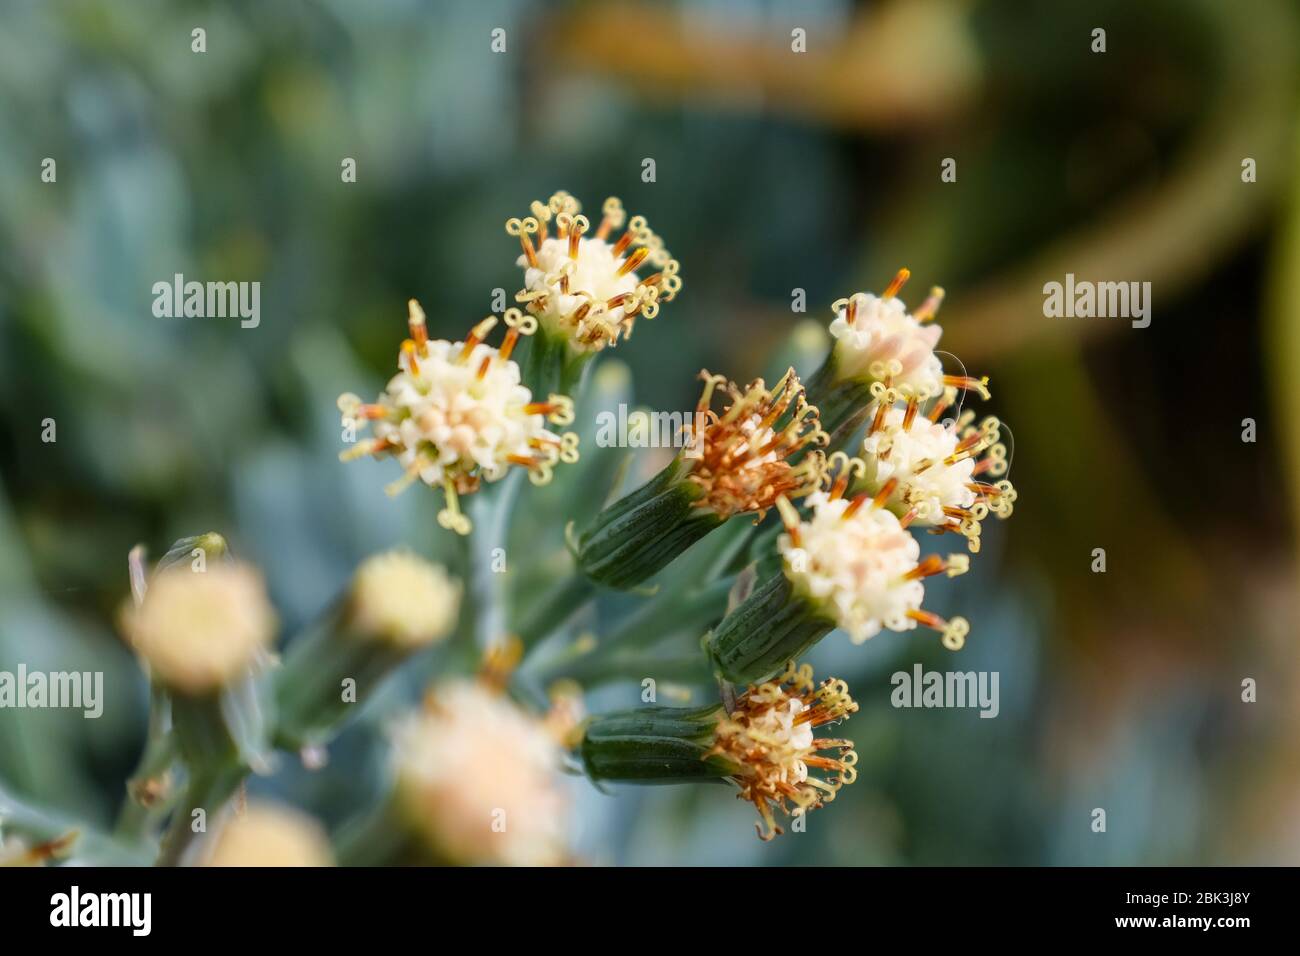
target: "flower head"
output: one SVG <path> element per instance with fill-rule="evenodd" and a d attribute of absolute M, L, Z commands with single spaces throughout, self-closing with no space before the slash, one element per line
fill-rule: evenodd
<path fill-rule="evenodd" d="M 957 420 L 942 424 L 938 420 L 947 404 L 938 402 L 928 416 L 919 414 L 915 398 L 904 407 L 879 407 L 863 443 L 863 458 L 867 467 L 867 487 L 874 493 L 893 481 L 893 491 L 885 504 L 901 517 L 909 515 L 915 524 L 932 527 L 937 533 L 954 532 L 966 536 L 971 552 L 979 551 L 981 522 L 991 513 L 1002 519 L 1010 516 L 1016 496 L 1015 488 L 1005 479 L 989 484 L 982 476 L 1000 477 L 1007 472 L 1007 447 L 1001 442 L 1001 424 L 996 417 L 988 416 L 975 428 L 973 411 L 966 411 Z"/>
<path fill-rule="evenodd" d="M 637 315 L 654 318 L 661 302 L 671 301 L 682 287 L 678 262 L 670 256 L 661 239 L 649 229 L 643 216 L 633 216 L 619 239 L 610 241 L 613 231 L 623 227 L 627 216 L 619 199 L 611 197 L 604 202 L 602 218 L 594 233 L 576 198 L 563 191 L 555 193 L 546 204 L 533 201 L 529 218 L 507 220 L 506 232 L 519 238 L 523 253 L 516 263 L 525 269 L 524 287 L 515 298 L 550 332 L 564 336 L 578 352 L 598 351 L 630 335 Z M 654 271 L 643 279 L 636 273 L 643 265 Z"/>
<path fill-rule="evenodd" d="M 423 311 L 413 299 L 409 302 L 411 338 L 403 341 L 395 374 L 376 403 L 364 404 L 355 394 L 345 394 L 337 401 L 346 427 L 369 421 L 373 436 L 340 456 L 344 461 L 367 455 L 396 457 L 406 471 L 404 477 L 388 487 L 393 494 L 417 480 L 445 491 L 447 506 L 439 515 L 440 524 L 459 533 L 469 533 L 470 521 L 459 509 L 458 496 L 476 491 L 482 481 L 499 481 L 512 466 L 525 467 L 536 485 L 549 482 L 556 461 L 577 461 L 577 436 L 573 433 L 558 435 L 546 428 L 547 421 L 561 425 L 573 422 L 573 404 L 566 396 L 552 395 L 546 402 L 536 402 L 521 381 L 519 366 L 509 358 L 519 336 L 533 333 L 537 321 L 512 308 L 504 315 L 508 331 L 499 350 L 483 341 L 498 321 L 492 316 L 477 324 L 463 343 L 428 339 Z"/>
<path fill-rule="evenodd" d="M 414 649 L 437 641 L 447 636 L 456 621 L 460 598 L 460 585 L 451 579 L 442 567 L 430 563 L 408 551 L 396 550 L 373 556 L 364 561 L 355 574 L 348 600 L 347 611 L 349 625 L 363 636 L 376 638 L 406 649 Z"/>
<path fill-rule="evenodd" d="M 813 730 L 857 712 L 858 706 L 851 698 L 844 680 L 826 680 L 816 687 L 809 664 L 796 668 L 792 660 L 781 678 L 751 687 L 739 697 L 731 714 L 722 711 L 717 720 L 716 743 L 705 757 L 720 756 L 738 767 L 732 778 L 740 788 L 739 797 L 753 803 L 762 821 L 755 826 L 765 842 L 784 831 L 775 821 L 774 809 L 797 817 L 834 799 L 840 787 L 855 781 L 857 756 L 851 741 L 837 738 L 816 738 Z M 809 770 L 826 772 L 816 777 Z M 835 751 L 833 756 L 823 755 L 822 751 Z"/>
<path fill-rule="evenodd" d="M 233 816 L 222 825 L 205 865 L 213 867 L 327 867 L 332 865 L 332 856 L 328 840 L 321 826 L 314 820 L 295 810 L 270 804 L 253 804 L 242 813 Z"/>
<path fill-rule="evenodd" d="M 925 577 L 944 572 L 954 576 L 968 570 L 969 560 L 966 555 L 953 555 L 945 560 L 933 554 L 921 559 L 919 545 L 903 521 L 884 507 L 898 485 L 892 479 L 874 496 L 866 492 L 849 498 L 844 495 L 852 475 L 863 476 L 866 464 L 838 453 L 832 457 L 838 472 L 829 490 L 817 491 L 805 500 L 811 514 L 805 521 L 788 501 L 779 502 L 787 532 L 778 540 L 786 574 L 797 590 L 821 608 L 859 644 L 885 629 L 904 631 L 923 624 L 941 631 L 945 647 L 961 648 L 969 626 L 962 617 L 947 621 L 922 609 Z"/>
<path fill-rule="evenodd" d="M 923 401 L 942 394 L 945 386 L 976 390 L 987 399 L 986 380 L 944 374 L 942 363 L 935 350 L 943 329 L 933 321 L 945 293 L 936 286 L 915 313 L 909 313 L 898 294 L 910 275 L 909 269 L 901 269 L 881 296 L 860 292 L 834 303 L 831 308 L 837 314 L 829 329 L 835 340 L 833 351 L 838 379 L 869 380 L 906 398 L 913 397 Z"/>
<path fill-rule="evenodd" d="M 800 381 L 791 368 L 770 391 L 760 378 L 742 390 L 722 376 L 700 373 L 706 384 L 696 409 L 696 423 L 702 424 L 686 455 L 694 461 L 688 479 L 701 487 L 705 494 L 694 503 L 723 517 L 749 512 L 765 513 L 781 495 L 793 499 L 813 492 L 821 483 L 825 456 L 816 450 L 794 463 L 790 461 L 811 445 L 824 444 L 827 437 L 818 424 L 817 408 L 808 404 Z M 721 415 L 712 410 L 713 395 L 720 389 L 732 399 Z"/>
<path fill-rule="evenodd" d="M 231 563 L 208 565 L 204 571 L 193 571 L 183 565 L 156 574 L 141 604 L 123 611 L 122 628 L 135 650 L 149 665 L 155 677 L 172 689 L 192 696 L 212 692 L 247 674 L 272 641 L 277 623 L 259 573 L 245 565 Z"/>
<path fill-rule="evenodd" d="M 398 806 L 437 857 L 463 864 L 539 866 L 559 864 L 565 858 L 567 802 L 558 776 L 564 752 L 551 726 L 533 717 L 483 683 L 461 681 L 445 685 L 432 692 L 423 710 L 400 724 L 394 732 Z"/>

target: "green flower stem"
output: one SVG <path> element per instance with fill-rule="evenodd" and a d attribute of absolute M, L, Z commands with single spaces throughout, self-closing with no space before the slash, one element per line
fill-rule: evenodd
<path fill-rule="evenodd" d="M 700 622 L 721 616 L 726 607 L 727 596 L 734 581 L 733 575 L 688 591 L 684 594 L 665 591 L 659 593 L 631 615 L 600 644 L 602 649 L 611 648 L 646 647 L 676 631 L 699 628 Z"/>
<path fill-rule="evenodd" d="M 493 551 L 498 548 L 507 549 L 509 520 L 524 474 L 520 469 L 513 469 L 497 486 L 484 489 L 466 501 L 466 510 L 472 522 L 471 533 L 463 539 L 465 567 L 466 598 L 462 603 L 462 614 L 472 614 L 470 629 L 476 649 L 482 650 L 508 635 L 507 606 L 504 584 L 504 575 L 493 570 Z"/>
<path fill-rule="evenodd" d="M 736 685 L 744 685 L 759 682 L 780 671 L 790 659 L 796 659 L 835 627 L 835 623 L 806 597 L 796 593 L 783 571 L 777 570 L 758 584 L 748 597 L 726 615 L 718 627 L 705 638 L 704 644 L 719 677 Z"/>
<path fill-rule="evenodd" d="M 706 756 L 713 745 L 720 706 L 696 709 L 647 707 L 594 717 L 587 725 L 580 748 L 580 754 L 585 771 L 591 779 L 646 784 L 666 784 L 721 780 L 734 774 L 738 768 L 720 756 Z"/>
<path fill-rule="evenodd" d="M 558 393 L 565 368 L 568 346 L 567 337 L 548 332 L 545 328 L 540 328 L 529 339 L 528 349 L 523 368 L 523 380 L 535 397 L 543 398 L 552 393 Z"/>
<path fill-rule="evenodd" d="M 567 673 L 560 676 L 570 677 L 588 688 L 619 681 L 641 681 L 648 677 L 660 682 L 672 682 L 706 684 L 710 681 L 709 662 L 698 653 L 671 656 L 631 653 L 604 655 L 591 655 L 583 659 L 584 666 L 571 675 Z"/>
<path fill-rule="evenodd" d="M 203 809 L 205 817 L 205 828 L 215 823 L 222 809 L 248 775 L 250 769 L 238 760 L 225 765 L 197 772 L 190 780 L 183 799 L 176 809 L 169 829 L 163 840 L 156 866 L 178 866 L 185 862 L 185 858 L 197 835 L 193 826 L 195 810 Z"/>
<path fill-rule="evenodd" d="M 275 679 L 276 715 L 275 741 L 277 746 L 294 751 L 325 744 L 360 704 L 344 700 L 343 683 L 346 678 L 355 681 L 356 701 L 365 700 L 410 654 L 409 649 L 377 639 L 368 639 L 344 630 L 337 620 L 331 620 L 293 643 Z"/>
<path fill-rule="evenodd" d="M 177 694 L 172 700 L 173 726 L 180 753 L 191 773 L 197 768 L 220 766 L 239 760 L 239 746 L 222 712 L 222 690 L 212 694 L 194 697 Z"/>
<path fill-rule="evenodd" d="M 169 731 L 170 719 L 170 704 L 166 691 L 155 683 L 150 689 L 150 706 L 145 746 L 138 764 L 127 782 L 127 792 L 120 809 L 114 832 L 117 837 L 129 841 L 137 841 L 143 838 L 155 817 L 154 809 L 161 798 L 161 794 L 157 795 L 152 806 L 141 801 L 141 794 L 148 785 L 162 776 L 169 770 L 177 755 L 176 741 Z"/>
<path fill-rule="evenodd" d="M 578 572 L 569 576 L 559 582 L 531 608 L 516 631 L 525 648 L 532 648 L 565 624 L 594 598 L 597 588 L 594 582 Z"/>
<path fill-rule="evenodd" d="M 542 399 L 551 394 L 564 394 L 577 401 L 585 375 L 596 353 L 592 351 L 580 351 L 572 347 L 567 334 L 553 332 L 542 326 L 531 338 L 523 368 L 523 380 L 535 396 Z"/>
<path fill-rule="evenodd" d="M 565 364 L 562 370 L 558 393 L 570 397 L 576 404 L 585 389 L 590 372 L 594 364 L 593 359 L 596 353 L 590 352 L 575 352 L 571 349 L 567 354 Z"/>
<path fill-rule="evenodd" d="M 169 735 L 148 743 L 138 767 L 127 783 L 128 793 L 121 806 L 113 834 L 120 839 L 133 842 L 143 840 L 158 817 L 158 809 L 167 805 L 166 794 L 156 793 L 151 803 L 142 801 L 140 795 L 146 785 L 167 773 L 175 760 L 177 751 L 174 738 Z"/>
<path fill-rule="evenodd" d="M 569 678 L 585 683 L 608 678 L 609 666 L 618 659 L 618 652 L 634 651 L 652 646 L 659 641 L 683 631 L 699 632 L 723 615 L 734 576 L 729 576 L 683 593 L 666 590 L 658 593 L 630 614 L 593 649 L 578 656 L 558 661 L 546 670 L 541 683 L 547 684 L 556 679 Z M 645 676 L 657 676 L 657 672 L 652 670 Z M 619 665 L 618 672 L 625 672 L 627 668 Z M 645 657 L 637 657 L 636 662 L 645 661 Z"/>
<path fill-rule="evenodd" d="M 223 806 L 251 771 L 250 761 L 260 759 L 266 732 L 257 698 L 255 681 L 249 680 L 240 685 L 223 688 L 213 693 L 195 696 L 172 693 L 172 720 L 179 753 L 187 768 L 189 779 L 184 796 L 178 804 L 162 844 L 157 865 L 180 865 L 196 836 L 192 826 L 194 810 L 204 809 L 207 824 L 214 823 Z"/>

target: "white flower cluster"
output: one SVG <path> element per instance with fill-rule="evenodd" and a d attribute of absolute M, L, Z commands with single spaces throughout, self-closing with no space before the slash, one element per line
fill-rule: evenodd
<path fill-rule="evenodd" d="M 975 457 L 959 457 L 949 465 L 948 459 L 956 456 L 959 437 L 955 427 L 934 422 L 923 416 L 913 415 L 909 424 L 905 408 L 894 407 L 887 410 L 879 428 L 866 435 L 863 445 L 863 459 L 868 469 L 868 479 L 878 487 L 891 479 L 897 482 L 897 496 L 904 506 L 903 513 L 915 508 L 917 524 L 934 525 L 946 523 L 945 509 L 968 509 L 976 503 L 977 494 L 973 487 Z"/>
<path fill-rule="evenodd" d="M 896 296 L 883 297 L 861 292 L 834 305 L 836 316 L 829 329 L 835 339 L 834 352 L 840 377 L 849 378 L 867 377 L 879 381 L 888 380 L 902 392 L 923 399 L 939 395 L 943 389 L 943 366 L 934 350 L 942 333 L 941 327 L 933 323 L 925 324 L 907 311 L 903 301 Z"/>
<path fill-rule="evenodd" d="M 464 342 L 427 339 L 424 312 L 413 299 L 409 305 L 412 337 L 404 342 L 398 360 L 399 369 L 374 404 L 364 404 L 354 393 L 343 394 L 337 402 L 345 427 L 370 422 L 372 437 L 340 455 L 345 460 L 367 455 L 396 457 L 405 471 L 404 477 L 388 487 L 391 494 L 418 480 L 445 491 L 448 505 L 438 518 L 443 525 L 462 534 L 469 531 L 469 520 L 458 510 L 458 495 L 475 492 L 482 481 L 494 482 L 504 477 L 512 465 L 527 468 L 534 483 L 546 484 L 556 462 L 577 460 L 577 435 L 559 435 L 547 429 L 547 421 L 563 425 L 572 421 L 572 401 L 558 394 L 538 403 L 522 381 L 519 366 L 508 356 L 520 334 L 530 334 L 537 321 L 515 309 L 506 311 L 507 339 L 500 350 L 483 341 L 498 321 L 493 316 L 476 325 Z"/>
<path fill-rule="evenodd" d="M 859 644 L 885 628 L 900 631 L 916 627 L 917 621 L 907 615 L 919 610 L 924 597 L 924 585 L 916 576 L 920 552 L 918 542 L 891 511 L 872 507 L 854 507 L 855 502 L 820 491 L 808 496 L 809 517 L 782 537 L 779 544 L 787 574 L 799 590 L 830 611 L 838 624 Z"/>
<path fill-rule="evenodd" d="M 505 231 L 519 238 L 522 250 L 516 264 L 524 269 L 524 289 L 515 297 L 550 333 L 562 336 L 577 353 L 597 352 L 630 335 L 637 315 L 654 318 L 661 302 L 673 300 L 682 285 L 678 264 L 641 215 L 628 221 L 621 203 L 615 196 L 605 200 L 601 222 L 593 229 L 574 196 L 560 190 L 547 203 L 533 202 L 529 218 L 508 220 Z M 621 229 L 627 220 L 627 228 L 617 240 L 611 239 L 612 230 Z M 643 277 L 637 273 L 645 265 L 652 273 Z"/>
<path fill-rule="evenodd" d="M 787 578 L 858 643 L 886 628 L 903 632 L 920 624 L 940 630 L 946 647 L 962 647 L 969 625 L 960 617 L 949 621 L 922 609 L 925 578 L 942 572 L 954 577 L 970 568 L 967 555 L 923 556 L 909 528 L 912 524 L 963 535 L 971 552 L 979 551 L 981 523 L 990 513 L 1006 518 L 1017 496 L 1009 481 L 988 482 L 982 476 L 1002 477 L 1010 466 L 998 419 L 990 416 L 974 427 L 974 413 L 966 410 L 953 419 L 942 419 L 967 390 L 988 399 L 987 380 L 945 373 L 935 349 L 942 330 L 932 321 L 944 296 L 936 286 L 915 313 L 908 312 L 898 293 L 910 274 L 904 268 L 880 296 L 860 292 L 835 304 L 831 331 L 836 340 L 828 364 L 835 382 L 853 380 L 870 387 L 871 402 L 864 410 L 867 426 L 860 458 L 834 453 L 824 489 L 806 498 L 809 516 L 803 519 L 788 501 L 781 507 L 787 532 L 780 542 Z"/>

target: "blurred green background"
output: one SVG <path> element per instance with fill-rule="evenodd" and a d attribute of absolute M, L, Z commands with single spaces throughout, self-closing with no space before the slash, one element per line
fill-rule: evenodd
<path fill-rule="evenodd" d="M 504 220 L 563 188 L 594 209 L 610 193 L 647 218 L 682 264 L 683 294 L 606 359 L 631 367 L 636 402 L 674 410 L 693 406 L 701 366 L 744 380 L 769 369 L 803 319 L 827 323 L 834 298 L 884 286 L 900 265 L 913 269 L 912 302 L 932 283 L 946 286 L 943 347 L 992 380 L 992 409 L 1014 429 L 1015 518 L 990 530 L 971 575 L 933 588 L 935 610 L 969 616 L 973 635 L 957 659 L 926 638 L 885 634 L 859 649 L 833 634 L 811 660 L 848 680 L 863 708 L 844 731 L 858 742 L 860 779 L 799 833 L 762 845 L 726 787 L 599 792 L 576 780 L 582 857 L 608 863 L 1300 863 L 1300 708 L 1294 534 L 1300 475 L 1300 411 L 1292 363 L 1300 360 L 1300 179 L 1295 174 L 1300 10 L 1289 0 L 1028 2 L 683 0 L 673 3 L 415 2 L 34 2 L 0 1 L 0 668 L 104 670 L 109 704 L 97 722 L 59 711 L 0 711 L 0 778 L 17 791 L 103 823 L 110 820 L 143 737 L 147 687 L 112 625 L 127 590 L 126 551 L 142 540 L 156 556 L 179 536 L 217 529 L 265 572 L 288 633 L 318 612 L 365 554 L 401 543 L 438 555 L 437 499 L 417 488 L 391 501 L 381 489 L 396 467 L 339 464 L 338 393 L 375 393 L 391 368 L 410 295 L 423 301 L 435 333 L 456 338 L 522 282 Z M 340 740 L 327 771 L 289 770 L 259 784 L 334 821 L 378 786 L 382 708 Z M 914 663 L 1000 672 L 1001 712 L 892 710 L 888 675 Z M 1153 323 L 1043 317 L 1042 285 L 1070 273 L 1153 283 Z M 186 278 L 261 281 L 261 324 L 153 317 L 153 282 Z M 605 687 L 592 706 L 634 705 L 638 685 Z M 553 556 L 540 546 L 513 559 L 524 570 Z M 1108 833 L 1090 831 L 1092 808 L 1107 809 Z M 43 158 L 57 160 L 57 183 L 40 181 Z M 341 182 L 342 158 L 356 159 L 357 182 Z M 957 182 L 940 182 L 945 157 L 957 159 Z M 1107 573 L 1092 574 L 1093 548 L 1106 549 Z M 207 53 L 191 52 L 193 28 L 206 29 Z M 1258 702 L 1240 700 L 1245 677 L 1258 681 Z M 790 52 L 794 29 L 806 30 L 807 53 Z M 489 49 L 493 29 L 506 30 L 506 53 Z M 805 290 L 808 314 L 791 311 L 794 289 Z M 1106 53 L 1091 52 L 1095 27 L 1106 29 Z M 1242 442 L 1244 418 L 1256 420 L 1258 441 Z M 44 419 L 57 421 L 57 442 L 41 441 Z M 1242 182 L 1244 158 L 1256 160 L 1257 182 Z"/>

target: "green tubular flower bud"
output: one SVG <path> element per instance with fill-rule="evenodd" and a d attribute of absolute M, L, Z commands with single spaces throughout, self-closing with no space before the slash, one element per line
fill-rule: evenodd
<path fill-rule="evenodd" d="M 577 561 L 588 577 L 608 587 L 623 589 L 634 587 L 658 572 L 698 540 L 722 524 L 725 517 L 695 506 L 704 494 L 703 487 L 686 479 L 690 469 L 680 454 L 650 482 L 604 509 L 579 539 Z"/>
<path fill-rule="evenodd" d="M 587 723 L 580 750 L 587 774 L 594 779 L 647 784 L 707 782 L 726 778 L 738 787 L 738 796 L 751 803 L 759 814 L 758 835 L 766 841 L 782 832 L 776 815 L 800 816 L 829 802 L 841 788 L 855 780 L 857 756 L 849 739 L 820 736 L 818 729 L 834 725 L 858 710 L 844 681 L 832 679 L 815 684 L 810 666 L 789 662 L 777 680 L 751 686 L 735 698 L 729 711 L 719 705 L 695 710 L 651 707 L 597 717 Z"/>
<path fill-rule="evenodd" d="M 720 755 L 709 755 L 715 743 L 718 721 L 723 712 L 720 706 L 697 709 L 647 707 L 595 717 L 587 723 L 580 748 L 580 755 L 587 774 L 591 779 L 646 784 L 667 784 L 726 779 L 738 773 L 738 765 Z"/>
<path fill-rule="evenodd" d="M 713 631 L 706 636 L 703 643 L 717 673 L 726 680 L 739 685 L 761 681 L 781 671 L 790 659 L 795 659 L 837 626 L 825 609 L 819 608 L 810 598 L 799 593 L 776 562 L 768 561 L 763 569 L 765 575 L 746 599 L 730 611 Z"/>
<path fill-rule="evenodd" d="M 413 654 L 444 639 L 453 628 L 459 607 L 460 589 L 440 568 L 408 552 L 397 551 L 374 556 L 360 565 L 347 593 L 327 620 L 291 646 L 276 680 L 277 741 L 287 747 L 298 748 L 323 744 L 333 735 L 355 704 L 364 701 L 387 676 Z"/>
<path fill-rule="evenodd" d="M 781 498 L 797 498 L 812 492 L 821 484 L 825 460 L 820 450 L 803 456 L 805 449 L 826 442 L 815 410 L 806 402 L 803 386 L 791 368 L 770 390 L 760 378 L 742 388 L 722 377 L 703 371 L 704 388 L 695 410 L 689 445 L 661 473 L 640 489 L 604 510 L 579 541 L 578 561 L 589 577 L 610 587 L 625 588 L 637 585 L 664 567 L 702 537 L 732 517 L 744 514 L 762 515 Z M 720 413 L 712 408 L 717 393 L 729 401 Z"/>

